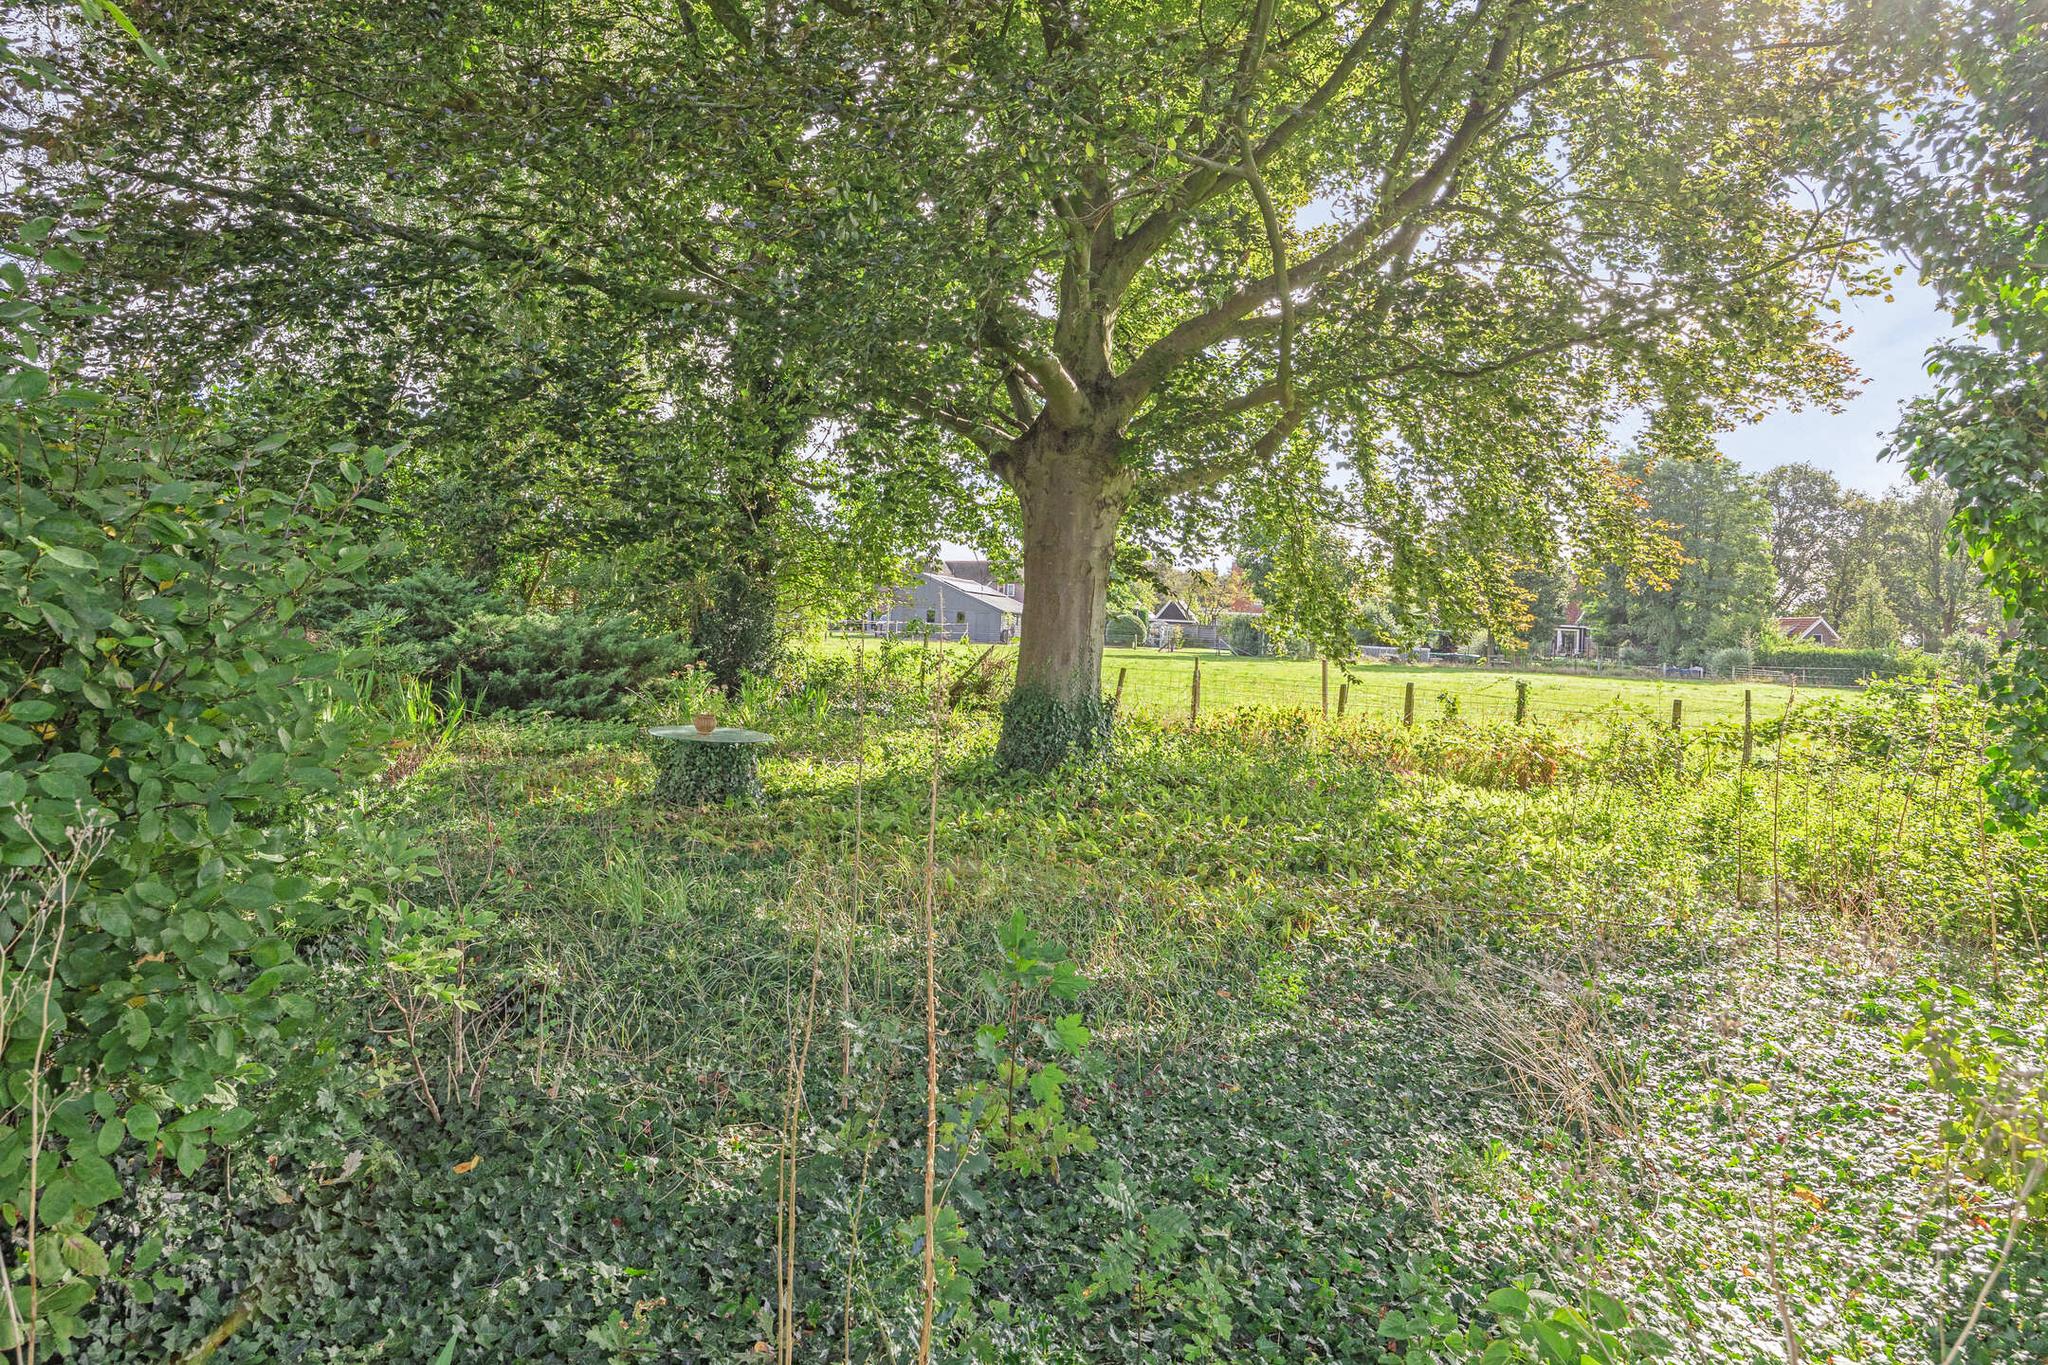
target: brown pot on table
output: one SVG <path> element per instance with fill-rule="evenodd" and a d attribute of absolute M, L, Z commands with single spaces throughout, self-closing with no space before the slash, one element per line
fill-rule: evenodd
<path fill-rule="evenodd" d="M 709 735 L 717 726 L 718 717 L 715 713 L 705 712 L 696 714 L 693 719 L 693 726 L 700 735 Z"/>

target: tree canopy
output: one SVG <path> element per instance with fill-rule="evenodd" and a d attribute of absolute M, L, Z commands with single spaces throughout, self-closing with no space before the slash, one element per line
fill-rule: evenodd
<path fill-rule="evenodd" d="M 1093 707 L 1110 565 L 1120 534 L 1237 526 L 1291 564 L 1295 616 L 1333 638 L 1367 596 L 1443 623 L 1514 624 L 1523 569 L 1594 549 L 1627 564 L 1651 545 L 1621 450 L 1697 454 L 1714 431 L 1780 400 L 1832 402 L 1848 377 L 1826 310 L 1830 289 L 1879 287 L 1843 176 L 1885 139 L 1885 111 L 1938 73 L 1896 6 L 1753 0 L 1677 10 L 1636 0 L 1550 10 L 1519 0 L 1240 4 L 691 4 L 661 22 L 618 8 L 196 3 L 181 6 L 168 70 L 122 48 L 51 45 L 51 118 L 10 120 L 12 146 L 32 163 L 26 196 L 50 212 L 108 217 L 104 335 L 182 318 L 186 330 L 280 361 L 311 334 L 339 366 L 363 334 L 403 339 L 401 403 L 456 391 L 450 328 L 484 335 L 483 395 L 533 336 L 569 310 L 614 319 L 620 392 L 723 411 L 759 381 L 762 410 L 816 413 L 808 429 L 861 438 L 800 470 L 793 425 L 744 419 L 680 475 L 681 494 L 767 471 L 739 503 L 789 511 L 821 497 L 929 529 L 936 491 L 953 510 L 1014 507 L 1028 592 L 1019 680 L 1063 709 Z M 546 458 L 563 443 L 452 464 L 449 482 Z M 737 546 L 763 516 L 708 517 L 695 541 Z M 1308 590 L 1362 572 L 1380 585 L 1372 595 Z M 571 473 L 565 491 L 617 485 Z"/>
<path fill-rule="evenodd" d="M 1873 143 L 1854 182 L 1867 211 L 1917 262 L 1971 336 L 1942 343 L 1929 356 L 1937 390 L 1908 407 L 1893 444 L 1918 479 L 1941 479 L 1956 495 L 1952 531 L 2001 603 L 2006 627 L 2015 637 L 2005 668 L 1984 687 L 2002 722 L 1987 779 L 2001 815 L 2018 820 L 2048 804 L 2048 455 L 2048 227 L 2048 129 L 2041 124 L 2042 91 L 2048 88 L 2048 17 L 2034 0 L 1995 0 L 1933 22 L 1923 13 L 1910 37 L 1951 74 L 1940 96 L 1916 103 L 1906 132 Z"/>
<path fill-rule="evenodd" d="M 1644 472 L 1649 514 L 1669 530 L 1681 550 L 1680 562 L 1670 576 L 1635 583 L 1621 570 L 1609 570 L 1598 612 L 1607 641 L 1634 644 L 1659 661 L 1698 663 L 1709 650 L 1738 646 L 1760 637 L 1771 611 L 1771 567 L 1768 506 L 1755 482 L 1722 457 L 1697 460 L 1667 460 Z"/>

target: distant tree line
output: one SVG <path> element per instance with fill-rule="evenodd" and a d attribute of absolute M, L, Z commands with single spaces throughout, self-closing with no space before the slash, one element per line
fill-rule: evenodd
<path fill-rule="evenodd" d="M 1954 495 L 1942 484 L 1904 484 L 1874 496 L 1845 488 L 1835 476 L 1809 463 L 1791 463 L 1752 477 L 1724 457 L 1640 463 L 1634 470 L 1647 517 L 1675 544 L 1674 567 L 1662 574 L 1606 569 L 1583 587 L 1567 574 L 1531 575 L 1532 620 L 1538 644 L 1576 596 L 1603 654 L 1629 650 L 1648 660 L 1694 665 L 1722 651 L 1772 646 L 1782 616 L 1822 616 L 1850 649 L 1883 651 L 1905 646 L 1938 651 L 1955 636 L 1981 635 L 1998 620 L 1997 606 L 1976 567 L 1957 550 L 1949 535 Z"/>

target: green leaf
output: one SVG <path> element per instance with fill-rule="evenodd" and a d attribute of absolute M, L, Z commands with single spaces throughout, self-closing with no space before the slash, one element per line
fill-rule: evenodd
<path fill-rule="evenodd" d="M 123 1188 L 113 1168 L 105 1158 L 95 1153 L 75 1155 L 67 1170 L 77 1186 L 80 1204 L 94 1206 L 120 1198 Z"/>
<path fill-rule="evenodd" d="M 117 0 L 95 0 L 96 4 L 104 10 L 131 40 L 135 42 L 146 58 L 159 68 L 165 70 L 169 69 L 165 59 L 140 32 Z"/>
<path fill-rule="evenodd" d="M 1529 1313 L 1530 1303 L 1528 1295 L 1518 1287 L 1508 1286 L 1493 1291 L 1487 1298 L 1485 1305 L 1488 1311 L 1506 1317 L 1518 1319 L 1525 1317 Z"/>
<path fill-rule="evenodd" d="M 1628 1320 L 1628 1312 L 1621 1302 L 1600 1290 L 1588 1288 L 1587 1301 L 1598 1321 L 1607 1329 L 1617 1331 L 1624 1327 Z"/>
<path fill-rule="evenodd" d="M 114 1118 L 103 1123 L 96 1136 L 95 1145 L 96 1151 L 102 1156 L 112 1156 L 121 1146 L 127 1135 L 122 1119 Z"/>
<path fill-rule="evenodd" d="M 61 1254 L 64 1264 L 78 1274 L 95 1279 L 103 1277 L 109 1272 L 108 1259 L 103 1249 L 82 1231 L 65 1233 L 62 1239 Z"/>
<path fill-rule="evenodd" d="M 156 1109 L 147 1103 L 138 1101 L 129 1108 L 124 1119 L 124 1124 L 128 1132 L 138 1140 L 145 1143 L 153 1139 L 159 1131 L 160 1117 Z"/>
<path fill-rule="evenodd" d="M 97 572 L 100 566 L 99 562 L 94 556 L 74 546 L 66 545 L 53 545 L 44 550 L 44 557 L 66 567 L 87 572 Z"/>

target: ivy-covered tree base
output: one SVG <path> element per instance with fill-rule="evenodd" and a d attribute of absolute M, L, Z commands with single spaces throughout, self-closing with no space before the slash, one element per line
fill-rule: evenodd
<path fill-rule="evenodd" d="M 1106 751 L 1110 745 L 1114 705 L 1099 696 L 1087 695 L 1077 699 L 1062 698 L 1045 687 L 1019 685 L 1004 706 L 1001 736 L 996 751 L 997 764 L 1006 770 L 1044 774 L 1072 759 L 1086 759 Z"/>
<path fill-rule="evenodd" d="M 765 793 L 758 772 L 755 745 L 742 743 L 722 744 L 669 740 L 657 742 L 655 753 L 657 774 L 652 795 L 658 803 L 674 806 L 696 806 L 727 802 L 755 805 Z"/>

